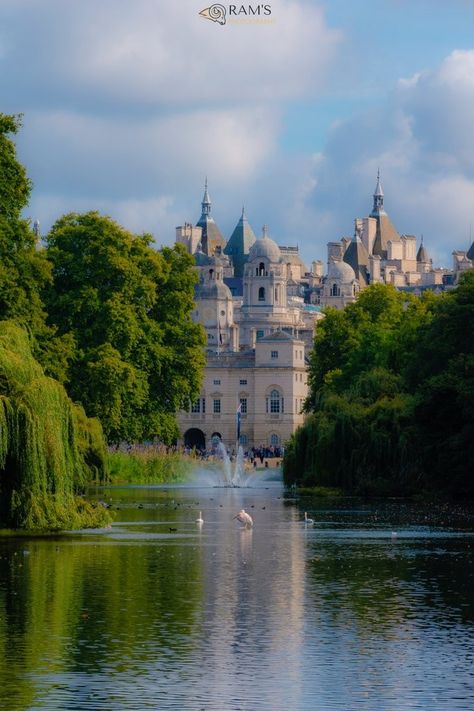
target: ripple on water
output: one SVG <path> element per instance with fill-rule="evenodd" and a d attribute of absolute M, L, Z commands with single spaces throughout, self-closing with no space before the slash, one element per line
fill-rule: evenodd
<path fill-rule="evenodd" d="M 472 533 L 422 525 L 393 517 L 381 523 L 379 507 L 310 512 L 316 526 L 305 528 L 296 502 L 285 503 L 278 488 L 247 490 L 158 490 L 113 492 L 117 518 L 111 529 L 42 540 L 0 542 L 0 709 L 37 709 L 86 711 L 160 709 L 187 711 L 314 711 L 394 711 L 414 709 L 429 711 L 473 711 L 472 661 L 473 590 Z M 232 517 L 242 507 L 252 511 L 255 522 L 254 531 L 242 531 Z M 205 525 L 197 531 L 193 520 L 202 508 Z"/>

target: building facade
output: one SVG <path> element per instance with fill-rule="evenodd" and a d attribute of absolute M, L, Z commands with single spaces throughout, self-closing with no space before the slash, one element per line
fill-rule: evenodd
<path fill-rule="evenodd" d="M 237 411 L 240 415 L 240 443 L 245 447 L 281 447 L 303 421 L 302 407 L 308 393 L 306 365 L 318 320 L 322 319 L 321 307 L 343 308 L 356 300 L 361 290 L 374 283 L 391 284 L 401 290 L 420 291 L 427 288 L 441 290 L 455 285 L 461 274 L 474 266 L 474 245 L 466 252 L 453 252 L 453 269 L 435 269 L 422 238 L 418 250 L 416 236 L 399 234 L 385 210 L 383 187 L 378 173 L 371 212 L 367 217 L 354 219 L 354 236 L 328 243 L 327 274 L 323 275 L 323 263 L 313 261 L 309 272 L 300 258 L 298 248 L 293 246 L 280 247 L 270 237 L 266 225 L 260 237 L 255 236 L 244 209 L 227 243 L 212 216 L 212 207 L 206 179 L 200 217 L 195 227 L 188 222 L 176 228 L 176 239 L 194 256 L 199 279 L 195 294 L 194 321 L 203 324 L 207 338 L 207 359 L 202 390 L 197 401 L 179 415 L 182 443 L 206 450 L 219 438 L 231 450 L 237 446 Z"/>
<path fill-rule="evenodd" d="M 322 315 L 305 303 L 301 280 L 306 270 L 296 247 L 280 247 L 270 238 L 266 225 L 257 239 L 243 209 L 239 220 L 227 244 L 223 244 L 216 236 L 216 226 L 211 213 L 211 203 L 206 181 L 200 220 L 194 228 L 188 223 L 177 228 L 176 241 L 182 243 L 194 255 L 199 278 L 195 293 L 195 308 L 192 315 L 194 321 L 203 324 L 207 339 L 207 359 L 203 387 L 198 399 L 179 415 L 183 444 L 207 450 L 220 438 L 230 450 L 236 449 L 238 436 L 243 448 L 259 447 L 280 448 L 303 421 L 302 409 L 308 391 L 306 368 L 307 352 L 313 341 L 315 322 Z M 237 413 L 241 431 L 237 434 Z M 207 229 L 207 239 L 202 236 Z"/>

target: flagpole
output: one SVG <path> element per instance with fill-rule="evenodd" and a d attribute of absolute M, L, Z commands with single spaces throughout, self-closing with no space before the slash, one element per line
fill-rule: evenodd
<path fill-rule="evenodd" d="M 242 405 L 240 401 L 237 409 L 236 434 L 236 454 L 238 451 L 238 449 L 240 441 L 240 435 L 241 417 L 241 413 Z"/>

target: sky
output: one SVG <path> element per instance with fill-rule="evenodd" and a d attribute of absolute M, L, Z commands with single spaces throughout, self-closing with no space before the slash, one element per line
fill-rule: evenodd
<path fill-rule="evenodd" d="M 23 113 L 23 129 L 17 139 L 18 153 L 35 185 L 26 214 L 40 221 L 43 235 L 64 212 L 99 210 L 132 231 L 152 233 L 158 245 L 174 243 L 176 225 L 199 220 L 204 181 L 207 175 L 214 219 L 228 239 L 241 214 L 242 204 L 256 235 L 266 223 L 271 237 L 281 244 L 299 246 L 303 260 L 326 259 L 326 243 L 354 233 L 354 218 L 368 216 L 379 167 L 387 211 L 399 232 L 421 236 L 436 266 L 450 266 L 452 249 L 468 249 L 474 213 L 474 0 L 276 0 L 251 7 L 269 5 L 271 13 L 258 22 L 242 13 L 227 17 L 224 26 L 198 14 L 211 3 L 199 0 L 0 0 L 0 113 Z"/>

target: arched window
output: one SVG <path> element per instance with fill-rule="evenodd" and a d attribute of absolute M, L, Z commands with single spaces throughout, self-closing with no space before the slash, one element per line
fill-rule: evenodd
<path fill-rule="evenodd" d="M 334 283 L 331 289 L 330 295 L 333 296 L 340 296 L 340 290 L 337 284 L 335 283 Z"/>
<path fill-rule="evenodd" d="M 264 287 L 260 287 L 258 291 L 258 300 L 261 301 L 265 301 L 265 289 Z"/>
<path fill-rule="evenodd" d="M 214 270 L 212 269 L 210 269 L 209 272 L 209 278 L 212 279 L 213 279 L 214 274 Z"/>
<path fill-rule="evenodd" d="M 272 433 L 270 436 L 270 445 L 275 446 L 279 446 L 280 442 L 280 438 L 276 433 Z"/>
<path fill-rule="evenodd" d="M 262 261 L 259 265 L 258 269 L 258 273 L 261 277 L 262 276 L 265 274 L 265 265 Z"/>
<path fill-rule="evenodd" d="M 266 398 L 266 412 L 272 414 L 279 414 L 284 412 L 284 399 L 280 392 L 276 388 L 270 391 L 269 397 Z"/>

